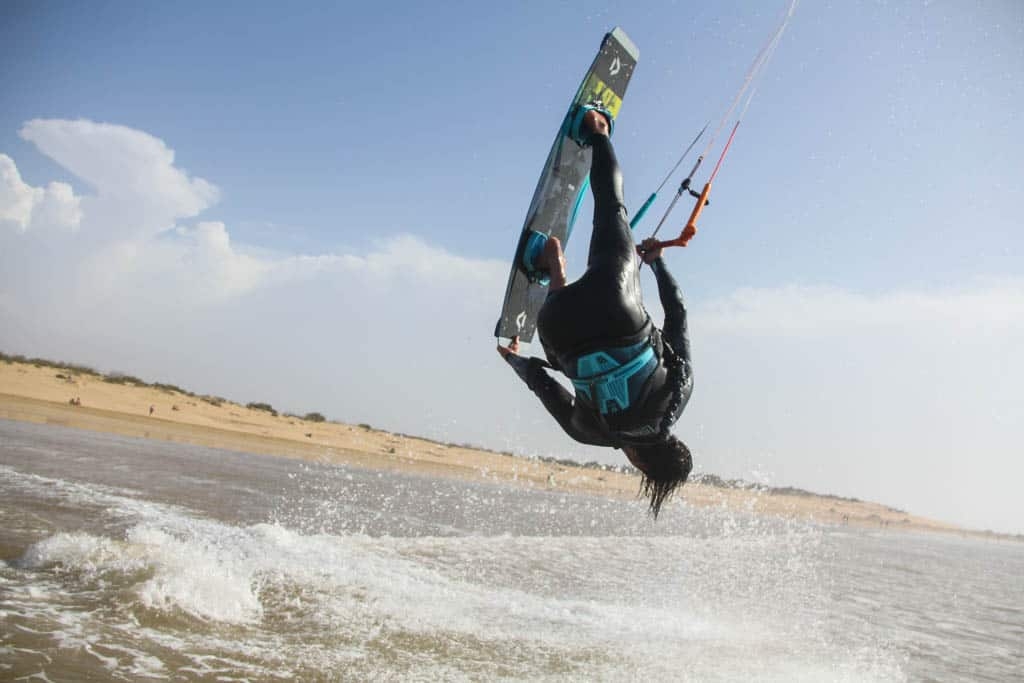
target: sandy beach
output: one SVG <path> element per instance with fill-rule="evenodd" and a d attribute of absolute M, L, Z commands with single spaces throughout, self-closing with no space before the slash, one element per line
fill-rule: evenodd
<path fill-rule="evenodd" d="M 466 479 L 501 481 L 523 486 L 581 492 L 624 498 L 636 497 L 639 483 L 638 474 L 571 465 L 454 445 L 378 430 L 369 426 L 307 420 L 296 416 L 279 415 L 213 397 L 200 397 L 167 387 L 144 386 L 74 369 L 27 362 L 0 361 L 0 418 L 57 425 L 117 434 L 314 461 Z M 784 493 L 689 482 L 677 499 L 694 506 L 720 506 L 762 514 L 812 519 L 819 522 L 877 528 L 964 532 L 961 528 L 873 503 L 805 493 Z"/>

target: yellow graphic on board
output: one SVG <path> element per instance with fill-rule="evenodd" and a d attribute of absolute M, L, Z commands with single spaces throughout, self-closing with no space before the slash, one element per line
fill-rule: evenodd
<path fill-rule="evenodd" d="M 612 115 L 613 119 L 617 116 L 622 103 L 622 98 L 618 95 L 595 74 L 591 74 L 588 78 L 582 89 L 581 96 L 578 101 L 582 103 L 586 103 L 596 99 L 599 99 Z"/>

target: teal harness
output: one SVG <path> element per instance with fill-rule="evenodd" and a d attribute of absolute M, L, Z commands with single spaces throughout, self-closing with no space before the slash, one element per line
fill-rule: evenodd
<path fill-rule="evenodd" d="M 575 362 L 576 375 L 571 380 L 577 392 L 598 408 L 599 412 L 604 415 L 627 410 L 639 396 L 646 381 L 658 367 L 658 358 L 648 339 L 631 346 L 593 352 L 579 357 Z"/>

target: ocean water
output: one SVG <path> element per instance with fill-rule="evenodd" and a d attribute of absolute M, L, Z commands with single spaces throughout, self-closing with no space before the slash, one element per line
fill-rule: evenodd
<path fill-rule="evenodd" d="M 670 505 L 656 524 L 645 515 L 642 503 L 510 486 L 391 474 L 0 420 L 0 680 L 417 681 L 535 680 L 540 681 L 1024 681 L 1024 544 L 955 536 L 857 530 L 762 518 L 733 511 Z"/>

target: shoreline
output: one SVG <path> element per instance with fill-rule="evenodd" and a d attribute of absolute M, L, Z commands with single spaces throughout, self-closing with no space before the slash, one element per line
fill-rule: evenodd
<path fill-rule="evenodd" d="M 357 425 L 305 419 L 296 416 L 272 414 L 270 407 L 252 408 L 219 398 L 196 396 L 169 385 L 141 386 L 125 378 L 111 378 L 59 363 L 46 364 L 0 360 L 0 418 L 251 453 L 384 470 L 607 496 L 619 499 L 636 499 L 640 476 L 609 469 L 586 467 L 443 443 Z M 699 507 L 722 506 L 733 510 L 867 529 L 940 532 L 981 537 L 1017 539 L 1003 534 L 972 530 L 906 513 L 880 504 L 825 495 L 718 486 L 689 481 L 669 504 L 684 503 Z"/>

